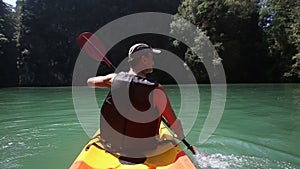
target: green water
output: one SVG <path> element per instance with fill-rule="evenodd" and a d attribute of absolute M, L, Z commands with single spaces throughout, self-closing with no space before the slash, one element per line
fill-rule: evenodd
<path fill-rule="evenodd" d="M 203 144 L 199 145 L 199 135 L 210 105 L 210 87 L 206 85 L 199 85 L 201 97 L 200 109 L 196 121 L 187 138 L 199 151 L 208 153 L 208 156 L 199 155 L 195 156 L 189 154 L 199 168 L 280 168 L 287 169 L 300 168 L 300 88 L 299 84 L 239 84 L 227 86 L 227 97 L 225 111 L 217 129 L 211 137 Z M 37 168 L 50 169 L 63 169 L 69 167 L 89 138 L 82 129 L 76 115 L 73 104 L 71 86 L 62 88 L 8 88 L 0 89 L 0 168 L 7 169 L 12 168 L 33 169 Z M 168 86 L 167 91 L 176 112 L 180 108 L 177 88 L 173 86 Z M 105 96 L 106 90 L 97 90 L 98 96 Z"/>

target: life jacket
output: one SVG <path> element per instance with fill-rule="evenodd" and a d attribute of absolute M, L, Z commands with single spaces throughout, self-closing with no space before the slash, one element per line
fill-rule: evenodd
<path fill-rule="evenodd" d="M 141 77 L 123 72 L 116 75 L 113 81 L 111 89 L 104 102 L 101 109 L 100 124 L 101 136 L 105 141 L 107 145 L 106 148 L 117 153 L 123 153 L 127 155 L 136 155 L 136 152 L 132 152 L 135 150 L 139 152 L 146 151 L 153 148 L 155 146 L 156 138 L 159 134 L 159 129 L 161 118 L 161 116 L 155 107 L 151 103 L 153 100 L 151 93 L 158 85 L 157 83 Z"/>

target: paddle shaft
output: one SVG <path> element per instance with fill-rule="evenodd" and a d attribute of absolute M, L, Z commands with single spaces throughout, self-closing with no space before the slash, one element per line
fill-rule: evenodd
<path fill-rule="evenodd" d="M 94 59 L 97 58 L 103 59 L 104 62 L 115 71 L 116 68 L 107 58 L 99 48 L 96 44 L 100 44 L 100 40 L 95 36 L 88 32 L 84 32 L 86 33 L 82 33 L 78 38 L 78 42 L 79 44 L 86 52 L 90 57 Z M 192 145 L 188 143 L 184 138 L 182 141 L 193 154 L 198 154 L 197 152 Z M 164 117 L 162 117 L 162 121 L 170 128 L 170 125 Z M 93 40 L 90 40 L 90 37 L 93 36 Z M 85 44 L 86 42 L 88 47 L 85 48 Z M 90 56 L 91 55 L 93 55 L 94 56 Z M 99 55 L 97 56 L 95 56 L 95 55 Z M 93 43 L 94 42 L 96 43 Z"/>
<path fill-rule="evenodd" d="M 185 140 L 187 139 L 183 139 L 182 141 L 186 146 L 194 155 L 198 154 L 198 153 L 192 145 L 188 143 L 189 142 Z M 167 120 L 163 117 L 162 116 L 162 120 L 170 129 L 170 125 Z"/>

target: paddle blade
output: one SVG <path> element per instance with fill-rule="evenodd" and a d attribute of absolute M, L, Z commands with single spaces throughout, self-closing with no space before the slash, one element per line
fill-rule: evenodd
<path fill-rule="evenodd" d="M 112 63 L 105 57 L 106 51 L 107 53 L 106 49 L 103 44 L 98 38 L 98 37 L 89 32 L 85 32 L 81 34 L 80 34 L 77 40 L 78 43 L 83 50 L 93 59 L 97 61 L 101 61 L 103 60 L 108 66 L 112 66 Z"/>

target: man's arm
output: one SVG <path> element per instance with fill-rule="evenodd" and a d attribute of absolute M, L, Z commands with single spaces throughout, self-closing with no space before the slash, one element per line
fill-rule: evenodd
<path fill-rule="evenodd" d="M 170 102 L 164 89 L 163 86 L 159 85 L 154 91 L 153 95 L 154 103 L 160 114 L 162 114 L 169 123 L 171 128 L 177 136 L 178 139 L 182 140 L 185 138 L 182 126 L 180 120 L 178 119 L 177 118 L 171 106 Z"/>
<path fill-rule="evenodd" d="M 99 76 L 91 78 L 90 77 L 87 81 L 87 85 L 91 88 L 110 88 L 113 80 L 116 75 L 115 73 L 111 73 L 113 74 L 109 74 L 104 76 Z"/>

